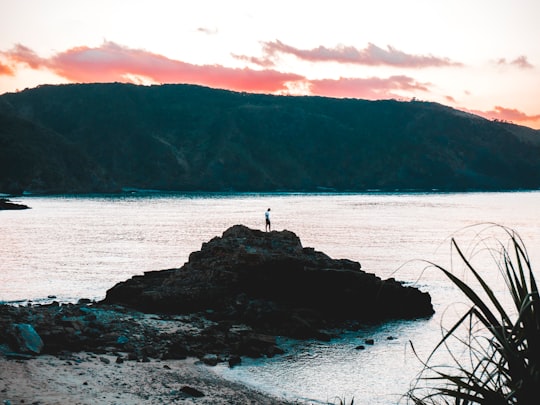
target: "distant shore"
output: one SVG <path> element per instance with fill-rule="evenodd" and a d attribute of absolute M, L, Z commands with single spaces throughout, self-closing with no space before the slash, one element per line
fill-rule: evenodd
<path fill-rule="evenodd" d="M 22 204 L 12 203 L 9 199 L 5 198 L 0 198 L 0 210 L 20 210 L 29 209 L 30 207 L 26 205 Z"/>

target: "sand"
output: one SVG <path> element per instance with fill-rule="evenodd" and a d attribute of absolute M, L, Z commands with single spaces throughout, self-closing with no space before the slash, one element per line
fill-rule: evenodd
<path fill-rule="evenodd" d="M 243 385 L 228 381 L 219 376 L 208 367 L 194 359 L 158 361 L 152 360 L 145 362 L 128 361 L 118 364 L 115 356 L 86 353 L 77 353 L 61 358 L 45 354 L 29 360 L 10 360 L 0 357 L 0 404 L 39 404 L 43 405 L 56 404 L 117 404 L 121 405 L 142 404 L 288 404 L 285 401 L 262 394 Z M 205 394 L 200 398 L 184 392 L 186 386 Z"/>

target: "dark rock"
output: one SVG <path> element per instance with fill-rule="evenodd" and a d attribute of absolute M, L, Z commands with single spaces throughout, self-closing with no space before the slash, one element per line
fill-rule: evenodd
<path fill-rule="evenodd" d="M 192 387 L 188 386 L 183 386 L 181 389 L 182 392 L 192 397 L 196 397 L 196 398 L 205 396 L 205 394 L 198 390 Z"/>
<path fill-rule="evenodd" d="M 368 338 L 369 339 L 365 339 L 365 344 L 370 345 L 374 345 L 374 339 Z"/>
<path fill-rule="evenodd" d="M 302 338 L 317 337 L 318 329 L 347 320 L 378 321 L 394 318 L 408 319 L 433 315 L 430 295 L 412 287 L 406 286 L 394 279 L 382 280 L 377 276 L 362 271 L 359 263 L 345 259 L 337 260 L 311 248 L 303 248 L 299 238 L 290 231 L 264 232 L 237 225 L 226 230 L 221 237 L 216 237 L 203 244 L 201 250 L 190 254 L 189 261 L 182 268 L 148 272 L 116 285 L 108 291 L 104 303 L 126 305 L 146 312 L 187 313 L 206 311 L 206 317 L 221 321 L 228 319 L 240 323 L 245 323 L 266 333 Z"/>
<path fill-rule="evenodd" d="M 28 324 L 14 324 L 13 329 L 14 337 L 17 343 L 17 351 L 24 353 L 39 354 L 43 349 L 44 345 L 43 341 L 32 325 Z"/>
<path fill-rule="evenodd" d="M 228 361 L 228 364 L 230 368 L 232 368 L 236 366 L 241 364 L 241 357 L 239 356 L 231 356 Z"/>
<path fill-rule="evenodd" d="M 162 357 L 163 360 L 179 360 L 186 359 L 188 355 L 188 352 L 185 346 L 179 342 L 175 341 L 170 343 L 167 347 L 165 352 Z"/>
<path fill-rule="evenodd" d="M 14 203 L 9 200 L 5 198 L 0 198 L 0 210 L 22 210 L 31 208 L 27 206 L 28 205 Z"/>
<path fill-rule="evenodd" d="M 202 362 L 207 365 L 211 366 L 215 366 L 218 364 L 219 360 L 218 356 L 214 354 L 205 354 L 201 359 Z"/>
<path fill-rule="evenodd" d="M 132 361 L 136 361 L 138 358 L 137 354 L 133 352 L 129 352 L 131 353 L 128 353 L 127 358 L 128 360 Z"/>
<path fill-rule="evenodd" d="M 363 345 L 359 345 L 354 349 L 359 350 L 365 350 L 365 346 Z"/>
<path fill-rule="evenodd" d="M 276 344 L 276 340 L 275 336 L 250 332 L 240 337 L 239 336 L 238 349 L 239 353 L 253 358 L 260 357 L 264 355 L 268 357 L 272 357 L 277 354 L 282 354 L 283 352 Z"/>
<path fill-rule="evenodd" d="M 91 302 L 91 300 L 87 298 L 80 298 L 77 303 L 81 305 L 88 304 L 92 303 Z"/>

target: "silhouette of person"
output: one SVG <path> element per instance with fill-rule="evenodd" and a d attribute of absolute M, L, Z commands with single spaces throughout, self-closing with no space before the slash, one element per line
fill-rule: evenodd
<path fill-rule="evenodd" d="M 270 210 L 271 211 L 269 207 L 268 209 L 265 213 L 265 231 L 271 231 Z"/>

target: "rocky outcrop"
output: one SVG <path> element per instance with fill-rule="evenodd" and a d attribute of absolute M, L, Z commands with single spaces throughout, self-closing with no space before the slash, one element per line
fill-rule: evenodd
<path fill-rule="evenodd" d="M 284 352 L 277 344 L 276 336 L 327 339 L 343 329 L 357 329 L 365 322 L 377 322 L 392 318 L 411 318 L 428 316 L 433 313 L 429 295 L 392 279 L 384 280 L 361 270 L 359 263 L 348 260 L 336 260 L 311 248 L 304 248 L 296 235 L 288 231 L 266 233 L 237 225 L 203 245 L 201 250 L 191 254 L 188 262 L 182 268 L 150 272 L 118 284 L 108 291 L 103 302 L 80 301 L 76 304 L 58 304 L 18 306 L 0 305 L 0 353 L 10 358 L 26 359 L 43 353 L 61 355 L 72 352 L 86 351 L 98 354 L 107 353 L 118 356 L 117 363 L 129 360 L 145 362 L 152 358 L 167 360 L 193 356 L 210 365 L 226 361 L 232 366 L 241 363 L 241 357 L 270 357 Z M 366 340 L 365 345 L 372 345 L 374 341 Z"/>
<path fill-rule="evenodd" d="M 25 205 L 21 204 L 14 203 L 9 200 L 4 198 L 0 198 L 0 210 L 18 210 L 29 209 L 29 207 Z"/>
<path fill-rule="evenodd" d="M 296 235 L 289 231 L 275 231 L 267 233 L 236 224 L 221 235 L 202 245 L 201 250 L 191 254 L 188 262 L 181 268 L 147 273 L 118 284 L 108 291 L 104 303 L 128 306 L 142 311 L 181 314 L 206 311 L 210 319 L 246 324 L 262 333 L 303 338 L 320 336 L 320 329 L 343 325 L 348 322 L 376 322 L 394 318 L 406 319 L 429 316 L 433 313 L 430 296 L 426 293 L 392 279 L 385 280 L 361 270 L 360 263 L 344 259 L 336 260 L 311 248 L 304 248 Z"/>

